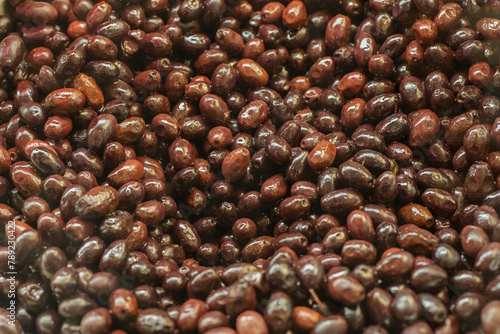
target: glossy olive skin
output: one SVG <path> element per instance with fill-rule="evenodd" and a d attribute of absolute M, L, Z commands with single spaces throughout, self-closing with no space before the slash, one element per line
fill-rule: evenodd
<path fill-rule="evenodd" d="M 229 153 L 224 159 L 222 163 L 222 172 L 225 178 L 230 181 L 234 181 L 242 178 L 245 174 L 246 170 L 250 163 L 250 154 L 247 148 L 238 148 Z"/>
<path fill-rule="evenodd" d="M 81 109 L 84 105 L 86 99 L 83 93 L 76 89 L 69 88 L 65 88 L 53 92 L 48 95 L 45 100 L 45 108 L 50 112 L 60 115 L 70 115 L 75 113 Z"/>
<path fill-rule="evenodd" d="M 25 47 L 24 43 L 20 36 L 14 35 L 4 39 L 0 45 L 0 49 L 2 56 L 2 67 L 14 69 L 21 62 L 22 58 L 22 54 L 24 53 Z"/>
<path fill-rule="evenodd" d="M 364 197 L 359 193 L 353 190 L 347 189 L 342 189 L 331 192 L 321 198 L 321 203 L 322 209 L 327 212 L 331 214 L 346 214 L 353 210 L 358 208 L 363 205 L 364 201 Z"/>
<path fill-rule="evenodd" d="M 108 333 L 117 334 L 246 333 L 275 334 L 298 333 L 496 333 L 499 326 L 500 271 L 500 126 L 499 1 L 378 0 L 360 1 L 164 0 L 124 1 L 56 0 L 43 2 L 10 0 L 5 13 L 0 14 L 0 216 L 6 235 L 0 238 L 0 296 L 16 295 L 16 310 L 0 308 L 0 333 Z"/>
<path fill-rule="evenodd" d="M 118 205 L 118 192 L 114 188 L 107 186 L 100 186 L 92 189 L 80 198 L 75 204 L 75 212 L 79 215 L 83 217 L 90 218 L 94 218 L 101 217 L 109 213 L 113 212 Z"/>
<path fill-rule="evenodd" d="M 117 127 L 117 122 L 116 117 L 111 114 L 103 114 L 93 119 L 88 128 L 88 142 L 89 148 L 97 152 L 103 149 L 106 144 L 111 141 L 115 134 Z"/>

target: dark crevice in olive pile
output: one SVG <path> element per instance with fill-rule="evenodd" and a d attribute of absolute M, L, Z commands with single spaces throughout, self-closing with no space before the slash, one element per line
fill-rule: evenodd
<path fill-rule="evenodd" d="M 272 2 L 268 0 L 111 0 L 95 3 L 90 0 L 8 1 L 8 14 L 0 15 L 0 221 L 5 232 L 0 235 L 0 333 L 164 334 L 175 333 L 237 334 L 436 333 L 499 334 L 500 326 L 500 0 L 315 0 Z M 9 318 L 11 302 L 15 302 L 15 322 Z M 7 247 L 15 239 L 15 253 Z"/>

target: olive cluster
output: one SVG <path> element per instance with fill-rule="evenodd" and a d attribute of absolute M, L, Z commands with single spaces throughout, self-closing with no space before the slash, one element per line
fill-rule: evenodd
<path fill-rule="evenodd" d="M 175 333 L 237 334 L 334 333 L 460 333 L 497 334 L 500 326 L 500 2 L 496 0 L 305 0 L 301 1 L 237 0 L 54 0 L 50 1 L 8 0 L 10 14 L 0 14 L 0 222 L 7 232 L 0 235 L 0 333 L 164 334 Z M 15 290 L 16 318 L 12 325 L 9 312 L 11 286 Z M 11 259 L 18 274 L 8 281 Z M 7 243 L 14 235 L 15 257 Z"/>

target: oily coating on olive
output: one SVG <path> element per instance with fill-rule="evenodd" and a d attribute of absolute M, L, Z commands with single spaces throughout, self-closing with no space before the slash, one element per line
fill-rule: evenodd
<path fill-rule="evenodd" d="M 0 332 L 105 334 L 234 333 L 284 334 L 289 333 L 497 333 L 500 326 L 500 100 L 500 5 L 499 1 L 377 0 L 360 1 L 154 0 L 73 0 L 33 1 L 11 0 L 0 17 L 0 219 L 6 235 L 0 238 L 0 301 Z M 12 315 L 7 299 L 16 305 L 15 320 Z"/>

